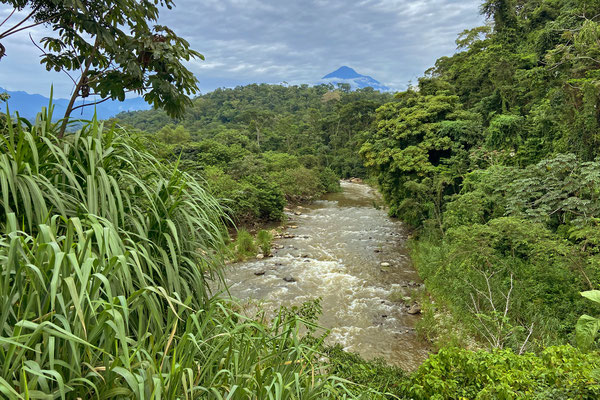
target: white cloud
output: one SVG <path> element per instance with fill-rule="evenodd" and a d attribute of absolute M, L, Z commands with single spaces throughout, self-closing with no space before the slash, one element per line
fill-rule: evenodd
<path fill-rule="evenodd" d="M 201 0 L 176 0 L 176 8 L 162 11 L 160 23 L 170 26 L 206 57 L 206 61 L 195 61 L 188 64 L 199 78 L 203 91 L 222 85 L 252 82 L 313 82 L 342 65 L 347 65 L 392 87 L 402 90 L 410 80 L 414 81 L 441 56 L 453 54 L 455 37 L 464 29 L 482 24 L 484 19 L 478 14 L 480 0 Z M 72 85 L 67 77 L 56 73 L 48 73 L 39 65 L 38 52 L 29 42 L 28 35 L 16 35 L 3 42 L 9 55 L 0 61 L 0 86 L 13 90 L 18 89 L 46 94 L 51 81 L 63 97 L 68 95 Z M 8 13 L 7 5 L 1 5 L 0 18 Z M 41 32 L 36 32 L 36 38 L 41 38 Z"/>

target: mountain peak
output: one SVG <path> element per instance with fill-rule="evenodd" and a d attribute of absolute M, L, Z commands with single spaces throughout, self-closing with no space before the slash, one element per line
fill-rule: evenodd
<path fill-rule="evenodd" d="M 383 91 L 389 91 L 390 89 L 371 77 L 359 74 L 354 69 L 347 66 L 342 66 L 335 71 L 324 76 L 321 80 L 322 83 L 335 84 L 345 83 L 350 85 L 352 89 L 371 87 L 376 90 Z"/>
<path fill-rule="evenodd" d="M 358 74 L 354 69 L 347 66 L 342 66 L 335 71 L 323 77 L 322 79 L 338 78 L 343 79 L 352 79 L 362 77 L 363 75 Z"/>

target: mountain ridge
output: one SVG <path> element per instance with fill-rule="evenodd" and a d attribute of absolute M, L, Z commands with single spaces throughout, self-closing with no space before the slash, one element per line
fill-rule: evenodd
<path fill-rule="evenodd" d="M 102 120 L 110 118 L 121 112 L 128 111 L 137 111 L 151 109 L 150 105 L 146 103 L 144 99 L 140 97 L 135 97 L 122 102 L 115 100 L 109 100 L 101 104 L 94 106 L 84 107 L 80 110 L 76 110 L 73 114 L 73 118 L 87 120 L 92 119 L 95 111 L 97 115 L 97 118 Z M 40 94 L 30 93 L 23 91 L 11 91 L 0 87 L 0 93 L 7 92 L 10 96 L 7 102 L 10 112 L 18 111 L 20 116 L 29 119 L 34 119 L 43 107 L 48 107 L 50 98 Z M 55 98 L 51 101 L 54 106 L 54 116 L 59 118 L 63 116 L 70 100 L 61 98 Z M 0 112 L 6 112 L 6 104 L 0 104 Z M 84 104 L 79 99 L 77 105 Z M 93 103 L 93 99 L 86 102 Z"/>
<path fill-rule="evenodd" d="M 324 76 L 321 79 L 320 83 L 330 83 L 335 85 L 340 84 L 349 84 L 352 89 L 371 87 L 376 90 L 383 91 L 390 91 L 391 89 L 370 76 L 360 74 L 350 67 L 346 66 L 342 66 L 336 70 Z"/>

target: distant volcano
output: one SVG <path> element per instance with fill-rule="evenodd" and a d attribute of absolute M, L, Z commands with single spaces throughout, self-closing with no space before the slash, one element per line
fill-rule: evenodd
<path fill-rule="evenodd" d="M 335 71 L 326 75 L 321 79 L 321 83 L 331 83 L 335 85 L 339 83 L 346 83 L 351 85 L 352 89 L 371 87 L 376 90 L 383 91 L 390 91 L 391 89 L 373 78 L 369 76 L 359 74 L 353 69 L 347 66 L 343 66 Z"/>

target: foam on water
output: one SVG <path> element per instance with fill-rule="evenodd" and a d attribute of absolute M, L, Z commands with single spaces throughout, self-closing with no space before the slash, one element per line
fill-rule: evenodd
<path fill-rule="evenodd" d="M 306 208 L 301 216 L 289 215 L 297 229 L 289 230 L 296 238 L 278 240 L 276 244 L 283 244 L 285 249 L 277 250 L 272 258 L 251 261 L 230 266 L 226 274 L 231 294 L 240 299 L 261 300 L 264 307 L 273 310 L 283 305 L 289 306 L 320 297 L 324 313 L 318 322 L 330 331 L 328 343 L 340 343 L 345 349 L 357 352 L 367 358 L 380 357 L 411 370 L 426 357 L 427 349 L 415 336 L 413 327 L 418 317 L 407 315 L 405 306 L 391 301 L 391 294 L 406 287 L 408 282 L 419 282 L 418 276 L 412 267 L 405 247 L 406 233 L 401 224 L 387 217 L 386 211 L 373 207 L 373 203 L 381 201 L 375 191 L 366 185 L 343 183 L 343 192 L 330 195 Z M 391 267 L 382 269 L 381 262 L 391 263 Z M 293 278 L 296 282 L 287 282 L 282 278 Z"/>

